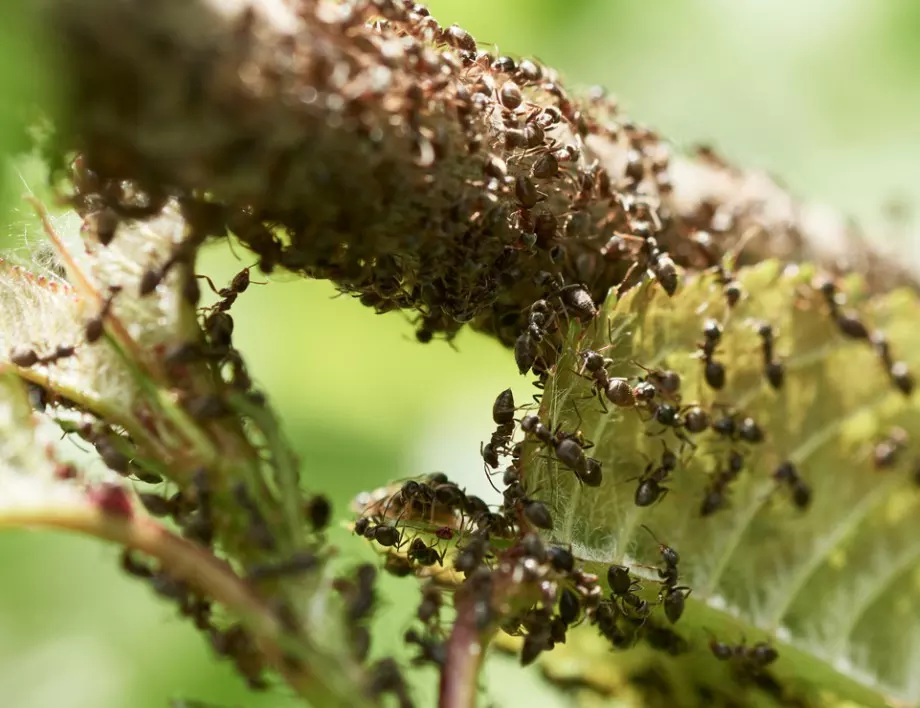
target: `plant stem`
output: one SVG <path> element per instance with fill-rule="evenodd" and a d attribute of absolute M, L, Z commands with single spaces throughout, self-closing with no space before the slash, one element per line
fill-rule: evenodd
<path fill-rule="evenodd" d="M 447 645 L 447 658 L 441 673 L 438 708 L 475 708 L 478 685 L 478 677 L 488 643 L 489 632 L 483 632 L 477 627 L 474 609 L 476 598 L 471 592 L 468 596 L 458 597 L 456 610 L 457 614 Z"/>
<path fill-rule="evenodd" d="M 28 507 L 5 509 L 0 514 L 0 527 L 37 527 L 74 531 L 114 542 L 157 558 L 171 575 L 188 582 L 230 610 L 251 631 L 268 663 L 278 671 L 296 693 L 316 706 L 353 706 L 362 704 L 360 700 L 356 703 L 347 683 L 352 677 L 346 677 L 312 648 L 307 637 L 287 635 L 276 616 L 226 562 L 213 556 L 191 542 L 176 535 L 160 524 L 147 517 L 123 517 L 103 513 L 90 505 L 68 504 L 60 506 Z"/>

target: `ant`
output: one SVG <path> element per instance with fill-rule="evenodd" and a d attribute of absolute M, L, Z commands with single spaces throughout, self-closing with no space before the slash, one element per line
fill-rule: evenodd
<path fill-rule="evenodd" d="M 90 319 L 86 324 L 84 330 L 85 339 L 87 343 L 94 343 L 102 336 L 104 329 L 104 321 L 110 312 L 115 298 L 122 290 L 122 286 L 110 286 L 108 295 L 103 302 L 97 315 Z"/>
<path fill-rule="evenodd" d="M 229 286 L 218 290 L 209 276 L 201 274 L 195 277 L 206 280 L 212 290 L 220 299 L 213 307 L 213 311 L 225 312 L 229 310 L 239 295 L 247 290 L 250 284 L 267 284 L 263 282 L 251 281 L 250 276 L 250 270 L 256 265 L 254 264 L 243 269 L 233 277 Z"/>
<path fill-rule="evenodd" d="M 762 350 L 764 362 L 764 369 L 767 380 L 774 389 L 778 390 L 782 387 L 784 380 L 784 367 L 782 363 L 775 358 L 774 353 L 775 336 L 773 328 L 766 322 L 761 322 L 757 327 L 757 331 L 762 340 Z"/>
<path fill-rule="evenodd" d="M 855 313 L 851 311 L 841 311 L 839 306 L 846 302 L 845 296 L 837 290 L 837 286 L 830 278 L 820 277 L 814 282 L 813 287 L 821 293 L 838 328 L 845 337 L 858 340 L 869 340 L 869 332 L 866 326 L 860 321 Z"/>
<path fill-rule="evenodd" d="M 493 403 L 492 414 L 493 420 L 496 425 L 496 429 L 492 434 L 490 442 L 481 446 L 480 452 L 487 467 L 486 471 L 488 475 L 488 466 L 495 470 L 499 467 L 499 455 L 507 452 L 514 430 L 514 418 L 515 406 L 512 390 L 508 388 L 500 393 Z M 491 484 L 491 475 L 488 476 Z"/>
<path fill-rule="evenodd" d="M 539 299 L 532 304 L 529 311 L 526 329 L 516 338 L 514 346 L 514 357 L 521 375 L 525 374 L 532 369 L 539 355 L 539 348 L 548 333 L 548 326 L 555 313 L 546 299 Z"/>
<path fill-rule="evenodd" d="M 683 412 L 680 424 L 683 429 L 692 434 L 698 434 L 703 432 L 709 428 L 711 420 L 708 411 L 697 405 L 692 405 Z"/>
<path fill-rule="evenodd" d="M 708 385 L 715 390 L 721 390 L 725 384 L 725 368 L 723 364 L 714 360 L 713 356 L 716 348 L 722 336 L 723 331 L 721 326 L 715 319 L 706 319 L 703 330 L 704 341 L 697 344 L 698 350 L 698 356 L 704 361 L 704 376 Z"/>
<path fill-rule="evenodd" d="M 901 451 L 906 445 L 908 441 L 908 434 L 903 428 L 897 427 L 891 430 L 886 438 L 875 445 L 873 452 L 873 460 L 875 469 L 879 470 L 888 468 L 893 466 L 897 463 Z"/>
<path fill-rule="evenodd" d="M 689 240 L 695 245 L 716 277 L 716 282 L 722 287 L 727 306 L 732 309 L 737 305 L 743 294 L 743 288 L 737 280 L 733 267 L 742 248 L 753 233 L 745 234 L 739 239 L 738 243 L 729 253 L 726 259 L 716 252 L 716 246 L 713 242 L 711 234 L 707 231 L 701 230 L 694 233 Z"/>
<path fill-rule="evenodd" d="M 549 428 L 542 423 L 537 415 L 529 415 L 521 420 L 521 427 L 524 432 L 531 434 L 544 445 L 552 447 L 558 460 L 574 472 L 580 481 L 589 486 L 598 486 L 602 478 L 600 461 L 585 456 L 584 450 L 594 447 L 592 443 L 583 440 L 580 433 L 561 433 L 559 425 L 554 432 L 550 432 Z"/>
<path fill-rule="evenodd" d="M 446 548 L 440 552 L 437 548 L 437 542 L 431 546 L 426 545 L 422 538 L 416 537 L 412 541 L 407 552 L 407 557 L 411 562 L 415 562 L 422 566 L 431 566 L 436 563 L 442 566 L 447 550 Z"/>
<path fill-rule="evenodd" d="M 383 547 L 392 547 L 398 551 L 406 542 L 404 539 L 404 532 L 400 531 L 396 525 L 391 525 L 381 521 L 377 521 L 368 517 L 362 517 L 355 522 L 354 529 L 355 533 L 376 542 Z"/>
<path fill-rule="evenodd" d="M 473 573 L 481 566 L 489 552 L 489 534 L 487 529 L 482 529 L 474 532 L 468 537 L 467 542 L 459 552 L 454 561 L 454 566 L 456 570 L 469 576 Z"/>
<path fill-rule="evenodd" d="M 657 279 L 662 288 L 669 297 L 674 295 L 679 285 L 679 278 L 676 266 L 673 260 L 666 251 L 662 250 L 653 236 L 649 235 L 642 238 L 637 260 L 632 264 L 618 287 L 618 297 L 622 296 L 623 292 L 630 287 L 630 277 L 636 269 L 643 269 Z M 634 236 L 623 235 L 624 239 L 639 240 Z"/>
<path fill-rule="evenodd" d="M 777 660 L 779 655 L 776 649 L 766 642 L 758 642 L 748 648 L 744 642 L 734 645 L 718 641 L 716 637 L 710 633 L 709 647 L 714 656 L 721 661 L 728 661 L 736 658 L 741 660 L 754 670 L 760 670 Z"/>
<path fill-rule="evenodd" d="M 657 544 L 664 564 L 664 568 L 658 568 L 657 572 L 663 587 L 659 594 L 659 602 L 663 604 L 666 617 L 672 624 L 677 622 L 683 614 L 685 607 L 685 601 L 692 591 L 691 587 L 678 585 L 678 566 L 680 559 L 678 552 L 672 548 L 660 542 L 648 526 L 643 524 L 642 527 L 650 534 Z"/>
<path fill-rule="evenodd" d="M 810 505 L 811 499 L 811 489 L 802 479 L 798 471 L 791 461 L 783 461 L 776 469 L 773 473 L 773 477 L 779 484 L 786 484 L 791 490 L 794 505 L 800 510 L 804 511 Z"/>
<path fill-rule="evenodd" d="M 665 447 L 662 455 L 660 464 L 656 467 L 654 461 L 649 462 L 644 472 L 639 478 L 639 484 L 636 489 L 634 500 L 636 506 L 643 507 L 649 506 L 664 498 L 671 489 L 661 485 L 667 480 L 670 473 L 676 468 L 678 461 L 677 456 Z"/>
<path fill-rule="evenodd" d="M 902 361 L 894 361 L 890 351 L 890 346 L 885 335 L 881 332 L 875 332 L 872 336 L 871 340 L 874 347 L 888 374 L 895 386 L 905 395 L 911 395 L 915 384 L 913 376 L 910 373 L 907 364 Z"/>
<path fill-rule="evenodd" d="M 649 368 L 635 361 L 631 362 L 648 373 L 642 381 L 646 381 L 650 383 L 667 398 L 674 400 L 680 400 L 678 395 L 681 385 L 681 380 L 680 376 L 677 372 L 670 370 L 659 370 Z"/>
<path fill-rule="evenodd" d="M 729 455 L 729 463 L 727 467 L 719 472 L 707 491 L 700 509 L 700 515 L 704 517 L 709 516 L 724 507 L 727 488 L 738 476 L 744 464 L 744 457 L 739 453 L 732 451 Z"/>
<path fill-rule="evenodd" d="M 412 658 L 411 662 L 415 667 L 426 663 L 430 663 L 439 667 L 443 667 L 447 659 L 447 650 L 445 642 L 429 636 L 420 635 L 416 630 L 410 628 L 404 635 L 404 641 L 408 644 L 415 644 L 419 649 L 419 654 Z"/>
<path fill-rule="evenodd" d="M 520 504 L 525 518 L 535 527 L 547 530 L 553 529 L 552 517 L 548 507 L 542 502 L 531 499 L 526 494 L 520 482 L 516 482 L 506 488 L 504 495 L 504 504 L 507 509 L 515 508 Z"/>
<path fill-rule="evenodd" d="M 559 607 L 558 616 L 566 625 L 570 625 L 576 622 L 581 612 L 581 602 L 577 593 L 570 588 L 562 588 L 559 600 Z"/>

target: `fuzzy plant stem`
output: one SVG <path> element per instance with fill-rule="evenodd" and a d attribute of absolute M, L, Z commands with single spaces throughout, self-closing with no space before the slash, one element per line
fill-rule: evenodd
<path fill-rule="evenodd" d="M 767 256 L 836 264 L 848 252 L 851 266 L 884 283 L 913 282 L 911 275 L 874 257 L 840 216 L 796 201 L 768 175 L 737 169 L 707 148 L 689 156 L 677 155 L 655 131 L 629 120 L 610 98 L 577 97 L 548 66 L 510 72 L 497 68 L 462 27 L 445 27 L 404 0 L 329 2 L 191 0 L 127 3 L 116 0 L 41 0 L 37 22 L 58 54 L 67 121 L 58 127 L 56 154 L 80 150 L 93 170 L 109 180 L 131 179 L 159 193 L 179 193 L 226 207 L 229 228 L 260 256 L 262 270 L 283 268 L 308 277 L 328 279 L 379 312 L 401 309 L 418 312 L 422 342 L 441 332 L 450 337 L 466 322 L 511 346 L 525 324 L 519 313 L 548 292 L 546 273 L 563 282 L 587 284 L 596 302 L 625 277 L 628 264 L 611 245 L 611 237 L 630 230 L 624 215 L 637 201 L 650 203 L 662 214 L 656 238 L 680 266 L 701 267 L 700 252 L 686 243 L 686 236 L 705 229 L 718 247 L 730 247 L 754 227 L 760 235 L 744 247 L 750 263 Z"/>
<path fill-rule="evenodd" d="M 488 644 L 488 634 L 482 632 L 476 627 L 475 608 L 475 600 L 470 597 L 459 598 L 456 607 L 457 614 L 447 645 L 447 659 L 441 673 L 438 708 L 475 708 L 478 689 L 478 678 Z"/>

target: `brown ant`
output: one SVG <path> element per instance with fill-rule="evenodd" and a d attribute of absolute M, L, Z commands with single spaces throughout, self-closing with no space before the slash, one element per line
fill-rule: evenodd
<path fill-rule="evenodd" d="M 706 319 L 703 330 L 704 341 L 697 344 L 698 350 L 698 356 L 704 361 L 704 377 L 708 385 L 715 390 L 721 390 L 725 384 L 725 368 L 723 364 L 714 360 L 714 352 L 723 334 L 721 325 L 715 319 Z"/>
<path fill-rule="evenodd" d="M 811 489 L 802 479 L 798 471 L 791 461 L 784 461 L 777 467 L 773 473 L 773 477 L 778 483 L 787 485 L 792 493 L 793 504 L 800 510 L 804 511 L 810 505 L 811 499 Z"/>
<path fill-rule="evenodd" d="M 774 353 L 775 336 L 773 328 L 766 322 L 761 322 L 757 327 L 757 331 L 762 340 L 762 350 L 764 362 L 764 370 L 767 380 L 774 389 L 778 390 L 782 387 L 784 379 L 784 367 L 782 363 L 775 358 Z"/>
<path fill-rule="evenodd" d="M 243 269 L 233 277 L 229 286 L 218 290 L 209 276 L 202 274 L 197 275 L 196 277 L 205 280 L 209 285 L 211 289 L 220 299 L 213 307 L 214 311 L 226 312 L 231 308 L 238 296 L 247 290 L 250 284 L 267 284 L 263 282 L 251 281 L 250 276 L 250 271 L 256 264 Z"/>

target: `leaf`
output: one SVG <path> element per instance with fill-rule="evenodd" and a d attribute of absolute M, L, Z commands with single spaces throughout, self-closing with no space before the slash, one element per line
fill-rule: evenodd
<path fill-rule="evenodd" d="M 584 330 L 572 323 L 565 351 L 545 388 L 541 415 L 566 432 L 580 428 L 596 446 L 587 452 L 603 462 L 604 480 L 599 488 L 586 487 L 538 445 L 528 445 L 528 483 L 554 509 L 553 541 L 568 544 L 603 578 L 609 563 L 624 563 L 644 579 L 649 598 L 658 596 L 659 547 L 642 525 L 680 552 L 680 582 L 693 588 L 686 613 L 675 628 L 689 640 L 695 681 L 704 684 L 723 668 L 706 647 L 712 635 L 732 644 L 767 639 L 780 651 L 774 674 L 787 689 L 813 693 L 816 688 L 874 706 L 889 700 L 917 702 L 920 695 L 920 505 L 920 479 L 913 473 L 917 460 L 911 450 L 898 448 L 896 464 L 885 470 L 873 469 L 873 449 L 897 425 L 914 439 L 920 436 L 920 412 L 915 399 L 898 391 L 870 342 L 843 337 L 822 295 L 811 286 L 814 270 L 767 261 L 737 273 L 747 295 L 731 310 L 711 273 L 688 277 L 675 297 L 669 298 L 654 280 L 632 289 L 618 302 L 612 293 L 597 320 Z M 604 414 L 588 380 L 579 374 L 581 351 L 598 350 L 613 360 L 608 373 L 635 381 L 645 372 L 633 363 L 679 372 L 683 405 L 697 402 L 717 417 L 731 410 L 753 417 L 767 435 L 760 445 L 726 441 L 711 430 L 691 438 L 696 450 L 638 409 L 616 409 Z M 885 332 L 894 358 L 903 357 L 915 371 L 920 367 L 917 295 L 901 290 L 870 297 L 858 278 L 841 285 L 851 302 L 839 310 L 855 310 L 871 332 Z M 666 447 L 684 459 L 665 484 L 671 491 L 654 506 L 639 508 L 634 503 L 637 479 Z M 720 320 L 725 331 L 714 356 L 727 367 L 727 384 L 715 393 L 703 380 L 701 359 L 695 357 L 705 318 Z M 728 507 L 704 518 L 700 513 L 705 492 L 733 449 L 745 455 L 744 469 L 730 487 Z M 785 364 L 785 384 L 776 392 L 764 379 L 761 343 L 755 324 L 763 319 L 775 328 L 777 354 Z M 778 464 L 791 460 L 812 492 L 811 506 L 802 512 L 794 506 L 789 488 L 772 478 Z M 609 648 L 583 650 L 597 661 L 609 663 Z"/>

